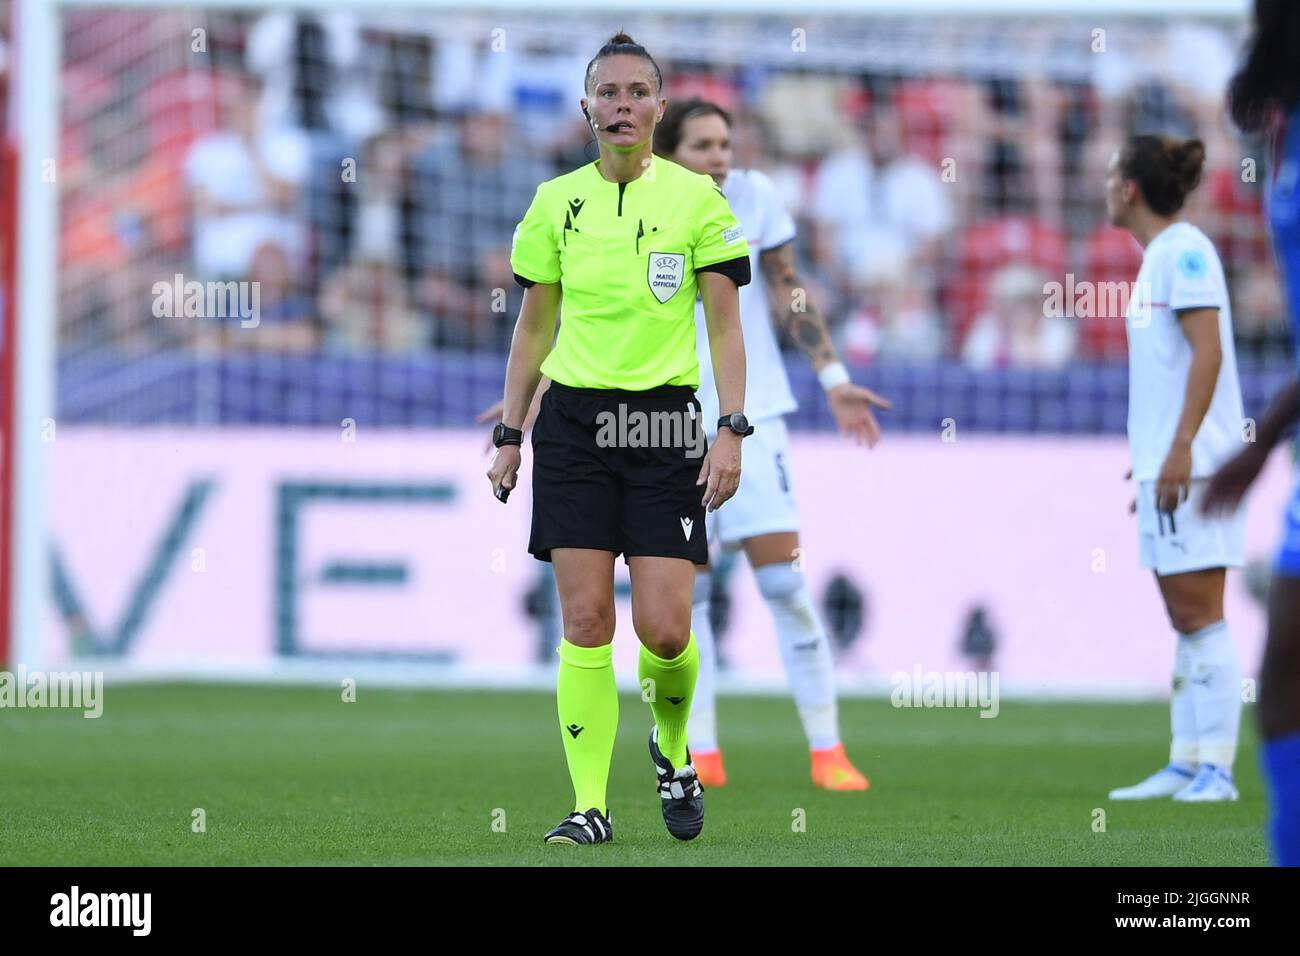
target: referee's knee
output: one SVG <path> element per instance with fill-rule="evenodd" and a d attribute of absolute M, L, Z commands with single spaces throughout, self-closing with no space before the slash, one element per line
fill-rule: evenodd
<path fill-rule="evenodd" d="M 690 617 L 689 607 L 685 615 L 664 611 L 649 614 L 634 621 L 634 627 L 641 642 L 651 653 L 666 660 L 673 660 L 686 649 L 690 638 Z"/>
<path fill-rule="evenodd" d="M 613 608 L 604 609 L 599 607 L 580 607 L 564 610 L 564 637 L 569 643 L 583 647 L 599 647 L 612 643 L 615 627 Z"/>

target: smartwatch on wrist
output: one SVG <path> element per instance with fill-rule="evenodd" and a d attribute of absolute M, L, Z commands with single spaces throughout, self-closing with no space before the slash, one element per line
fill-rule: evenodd
<path fill-rule="evenodd" d="M 743 412 L 734 412 L 720 418 L 718 422 L 718 429 L 728 428 L 741 438 L 753 434 L 754 428 L 749 422 Z"/>
<path fill-rule="evenodd" d="M 492 435 L 492 440 L 495 447 L 499 448 L 505 445 L 521 446 L 524 434 L 522 430 L 506 426 L 502 421 L 495 425 Z"/>

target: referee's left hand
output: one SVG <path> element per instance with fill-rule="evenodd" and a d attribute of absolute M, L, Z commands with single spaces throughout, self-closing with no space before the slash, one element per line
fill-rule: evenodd
<path fill-rule="evenodd" d="M 715 511 L 736 493 L 740 482 L 741 462 L 741 438 L 729 429 L 720 429 L 717 439 L 705 457 L 697 484 L 706 486 L 702 503 L 708 512 Z"/>
<path fill-rule="evenodd" d="M 507 444 L 498 448 L 487 472 L 487 476 L 491 482 L 494 495 L 498 495 L 499 489 L 503 488 L 510 492 L 515 488 L 517 481 L 517 474 L 521 461 L 521 452 L 519 446 Z"/>

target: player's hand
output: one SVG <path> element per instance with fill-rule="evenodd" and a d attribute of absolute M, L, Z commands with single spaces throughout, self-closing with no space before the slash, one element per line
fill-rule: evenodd
<path fill-rule="evenodd" d="M 827 392 L 829 406 L 842 435 L 860 445 L 865 444 L 872 448 L 880 439 L 881 431 L 872 411 L 873 407 L 889 410 L 892 403 L 868 389 L 846 381 Z"/>
<path fill-rule="evenodd" d="M 504 445 L 497 449 L 486 475 L 491 483 L 494 495 L 500 499 L 500 492 L 503 488 L 507 493 L 515 488 L 517 481 L 517 474 L 521 461 L 521 451 L 519 446 L 513 445 Z"/>
<path fill-rule="evenodd" d="M 735 494 L 739 486 L 741 466 L 741 438 L 729 429 L 721 429 L 717 439 L 706 455 L 696 485 L 706 485 L 702 503 L 708 512 L 715 511 Z"/>
<path fill-rule="evenodd" d="M 1136 497 L 1131 500 L 1128 510 L 1130 514 L 1135 514 L 1137 509 Z M 1124 477 L 1126 481 L 1132 480 L 1132 468 L 1130 468 Z"/>
<path fill-rule="evenodd" d="M 1250 487 L 1258 476 L 1267 459 L 1267 453 L 1261 451 L 1261 445 L 1251 443 L 1221 466 L 1210 478 L 1200 504 L 1200 510 L 1203 515 L 1217 515 L 1235 510 Z"/>
<path fill-rule="evenodd" d="M 1171 513 L 1187 499 L 1190 488 L 1192 461 L 1191 447 L 1189 443 L 1175 442 L 1168 454 L 1157 477 L 1155 491 L 1157 508 L 1162 512 Z"/>
<path fill-rule="evenodd" d="M 503 401 L 498 401 L 483 411 L 476 417 L 475 422 L 477 424 L 494 423 L 501 420 L 503 412 Z M 493 448 L 491 435 L 490 433 L 483 450 L 487 451 Z"/>

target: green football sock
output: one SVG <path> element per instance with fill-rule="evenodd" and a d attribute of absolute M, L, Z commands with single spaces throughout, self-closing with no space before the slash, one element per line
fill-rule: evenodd
<path fill-rule="evenodd" d="M 687 725 L 699 670 L 699 651 L 692 631 L 687 646 L 675 659 L 667 660 L 659 657 L 642 646 L 640 651 L 638 673 L 643 695 L 648 697 L 658 730 L 658 746 L 665 757 L 678 769 L 686 764 Z"/>
<path fill-rule="evenodd" d="M 562 639 L 558 650 L 560 661 L 557 683 L 557 704 L 567 762 L 575 793 L 575 810 L 582 811 L 595 808 L 607 814 L 606 791 L 618 721 L 618 697 L 612 661 L 612 644 L 594 648 L 581 647 Z"/>

